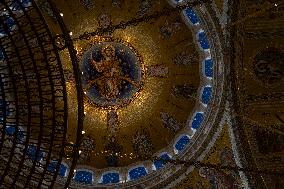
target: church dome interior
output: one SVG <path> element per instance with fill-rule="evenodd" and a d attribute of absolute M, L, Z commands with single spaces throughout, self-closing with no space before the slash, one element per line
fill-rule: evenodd
<path fill-rule="evenodd" d="M 23 0 L 0 0 L 0 184 L 0 188 L 53 188 L 57 189 L 118 188 L 140 189 L 144 188 L 205 189 L 228 188 L 232 189 L 251 188 L 279 189 L 284 187 L 284 38 L 284 0 L 278 0 L 208 0 Z"/>

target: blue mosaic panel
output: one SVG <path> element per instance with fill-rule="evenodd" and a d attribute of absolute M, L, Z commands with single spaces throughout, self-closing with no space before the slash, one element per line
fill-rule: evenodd
<path fill-rule="evenodd" d="M 8 30 L 11 31 L 12 31 L 14 26 L 15 26 L 15 24 L 14 20 L 10 17 L 6 16 L 6 18 L 4 15 L 4 25 L 7 26 Z M 0 38 L 1 36 L 1 35 L 5 35 L 6 33 L 2 24 L 0 26 Z"/>
<path fill-rule="evenodd" d="M 10 7 L 12 11 L 19 11 L 23 9 L 21 8 L 27 8 L 31 6 L 32 6 L 32 0 L 18 0 L 20 1 L 15 0 L 11 3 Z"/>
<path fill-rule="evenodd" d="M 185 147 L 190 141 L 189 137 L 185 135 L 179 139 L 176 143 L 175 145 L 175 149 L 179 151 L 178 152 L 182 151 Z"/>
<path fill-rule="evenodd" d="M 209 42 L 204 31 L 203 31 L 199 33 L 198 36 L 198 42 L 201 44 L 199 45 L 203 48 L 202 49 L 206 50 L 204 49 L 209 49 L 210 47 Z"/>
<path fill-rule="evenodd" d="M 211 77 L 212 79 L 213 75 L 213 60 L 211 59 L 206 59 L 204 63 L 205 76 L 207 77 Z"/>
<path fill-rule="evenodd" d="M 185 8 L 185 13 L 188 18 L 189 18 L 190 22 L 194 25 L 198 23 L 199 22 L 199 18 L 198 17 L 194 10 L 191 8 L 187 8 L 186 10 Z"/>
<path fill-rule="evenodd" d="M 7 126 L 5 129 L 5 131 L 8 136 L 14 136 L 16 129 L 14 126 Z M 17 134 L 17 142 L 23 141 L 23 140 L 25 136 L 24 131 L 19 130 Z"/>
<path fill-rule="evenodd" d="M 26 154 L 28 157 L 34 161 L 39 161 L 43 158 L 44 154 L 45 153 L 41 150 L 39 150 L 38 154 L 36 154 L 37 148 L 36 146 L 31 145 L 29 146 L 28 146 Z"/>
<path fill-rule="evenodd" d="M 3 61 L 5 58 L 4 54 L 4 50 L 0 47 L 0 61 Z"/>
<path fill-rule="evenodd" d="M 28 7 L 32 6 L 32 0 L 21 0 L 21 2 L 24 8 L 28 8 Z"/>
<path fill-rule="evenodd" d="M 53 173 L 54 172 L 55 172 L 57 164 L 57 161 L 54 161 L 49 164 L 47 169 L 48 171 Z M 67 166 L 66 166 L 63 164 L 61 164 L 59 170 L 58 174 L 63 177 L 64 177 L 67 171 Z"/>
<path fill-rule="evenodd" d="M 198 129 L 200 126 L 202 122 L 204 117 L 203 115 L 204 114 L 199 112 L 197 113 L 196 114 L 192 122 L 192 128 L 194 129 Z"/>
<path fill-rule="evenodd" d="M 80 170 L 82 171 L 76 171 L 74 178 L 75 181 L 79 183 L 88 184 L 92 184 L 93 178 L 93 173 L 89 171 L 84 171 Z"/>
<path fill-rule="evenodd" d="M 211 98 L 212 92 L 212 87 L 211 87 L 207 86 L 209 87 L 204 87 L 202 95 L 202 103 L 207 104 L 209 103 Z"/>
<path fill-rule="evenodd" d="M 147 175 L 147 171 L 146 171 L 145 167 L 139 167 L 135 168 L 129 171 L 129 174 L 128 172 L 130 180 L 134 180 L 144 176 Z"/>
<path fill-rule="evenodd" d="M 102 184 L 117 183 L 119 183 L 120 179 L 119 177 L 119 173 L 107 173 L 103 175 L 102 178 Z"/>
<path fill-rule="evenodd" d="M 1 99 L 0 100 L 0 113 L 1 111 L 0 115 L 1 113 L 3 115 L 4 107 L 6 110 L 6 116 L 10 116 L 11 114 L 11 109 L 9 107 L 9 102 L 8 104 L 5 100 Z M 4 118 L 2 117 L 4 116 L 0 116 L 0 121 L 3 121 Z M 1 91 L 0 93 L 1 95 Z"/>
<path fill-rule="evenodd" d="M 154 167 L 155 165 L 156 170 L 158 170 L 164 167 L 165 163 L 161 160 L 155 160 L 154 163 Z M 171 159 L 169 155 L 168 154 L 164 154 L 160 156 L 160 158 L 166 160 Z"/>

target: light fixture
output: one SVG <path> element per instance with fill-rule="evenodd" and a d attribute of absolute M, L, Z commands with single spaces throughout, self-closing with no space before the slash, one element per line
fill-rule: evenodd
<path fill-rule="evenodd" d="M 63 17 L 63 13 L 60 13 L 60 16 Z"/>
<path fill-rule="evenodd" d="M 85 134 L 85 131 L 82 131 L 82 134 Z"/>

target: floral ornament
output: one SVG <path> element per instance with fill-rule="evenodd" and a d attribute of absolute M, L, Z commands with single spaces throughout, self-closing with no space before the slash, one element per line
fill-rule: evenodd
<path fill-rule="evenodd" d="M 164 127 L 174 132 L 176 132 L 181 128 L 181 124 L 168 113 L 164 112 L 161 112 L 161 117 Z"/>
<path fill-rule="evenodd" d="M 135 152 L 138 156 L 141 159 L 145 159 L 149 158 L 152 154 L 153 150 L 153 146 L 150 135 L 147 131 L 143 129 L 144 130 L 137 131 L 135 135 L 133 136 L 132 145 L 133 143 L 133 148 Z"/>
<path fill-rule="evenodd" d="M 184 66 L 188 66 L 192 64 L 193 63 L 198 62 L 198 55 L 197 53 L 193 53 L 193 54 L 187 50 L 185 51 L 184 51 L 175 56 L 173 59 L 174 64 Z"/>

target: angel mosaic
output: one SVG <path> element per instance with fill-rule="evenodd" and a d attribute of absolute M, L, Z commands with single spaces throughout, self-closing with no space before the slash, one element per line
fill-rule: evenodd
<path fill-rule="evenodd" d="M 146 130 L 139 130 L 141 131 L 137 131 L 136 133 L 133 137 L 132 142 L 133 148 L 135 152 L 138 156 L 141 159 L 145 159 L 151 156 L 151 155 L 153 151 L 153 146 L 150 135 Z"/>
<path fill-rule="evenodd" d="M 90 160 L 90 156 L 93 151 L 94 151 L 95 147 L 95 143 L 94 139 L 89 136 L 85 136 L 87 137 L 84 137 L 80 146 L 79 149 L 81 151 L 79 159 L 79 161 L 88 160 Z"/>
<path fill-rule="evenodd" d="M 190 52 L 187 50 L 185 51 L 184 51 L 176 55 L 173 59 L 174 64 L 181 66 L 188 66 L 192 64 L 193 63 L 198 62 L 198 53 L 194 53 Z"/>
<path fill-rule="evenodd" d="M 176 19 L 176 21 L 170 23 L 167 19 L 164 24 L 164 25 L 160 27 L 160 34 L 163 40 L 164 39 L 168 39 L 173 36 L 173 34 L 177 33 L 181 28 L 181 21 L 178 19 Z"/>
<path fill-rule="evenodd" d="M 168 113 L 164 112 L 161 112 L 161 117 L 164 127 L 174 132 L 176 132 L 181 128 L 181 124 Z"/>

